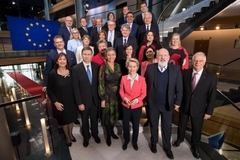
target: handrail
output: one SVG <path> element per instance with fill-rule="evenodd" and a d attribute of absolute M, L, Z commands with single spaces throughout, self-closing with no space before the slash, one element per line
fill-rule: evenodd
<path fill-rule="evenodd" d="M 165 7 L 161 13 L 160 14 L 157 21 L 157 24 L 159 24 L 162 16 L 165 11 L 174 1 L 175 0 L 171 0 Z"/>
<path fill-rule="evenodd" d="M 14 101 L 3 103 L 0 104 L 0 108 L 3 107 L 17 103 L 24 102 L 25 101 L 34 99 L 42 97 L 41 96 L 41 94 L 40 94 L 33 96 L 25 98 L 24 98 Z"/>
<path fill-rule="evenodd" d="M 211 64 L 221 66 L 223 65 L 215 63 L 210 62 L 206 62 L 207 64 Z"/>
<path fill-rule="evenodd" d="M 230 104 L 234 106 L 234 108 L 235 108 L 239 111 L 240 111 L 240 107 L 239 107 L 225 95 L 219 90 L 217 88 L 217 91 L 220 95 L 221 93 L 221 97 L 222 96 L 230 102 Z"/>
<path fill-rule="evenodd" d="M 238 58 L 237 58 L 233 60 L 222 65 L 223 66 L 229 65 L 230 64 L 240 59 L 240 57 Z"/>

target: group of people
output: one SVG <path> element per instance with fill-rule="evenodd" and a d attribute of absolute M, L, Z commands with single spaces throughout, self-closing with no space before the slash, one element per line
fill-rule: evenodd
<path fill-rule="evenodd" d="M 191 148 L 194 157 L 199 158 L 199 153 L 198 149 L 201 138 L 201 130 L 204 119 L 209 119 L 213 111 L 216 92 L 216 76 L 204 69 L 206 58 L 205 54 L 201 52 L 194 54 L 192 60 L 193 68 L 188 69 L 188 54 L 185 48 L 181 47 L 180 34 L 174 33 L 168 47 L 163 49 L 159 41 L 159 33 L 156 21 L 152 13 L 148 12 L 144 1 L 141 5 L 142 14 L 137 15 L 135 22 L 139 22 L 139 27 L 134 21 L 134 14 L 130 12 L 127 6 L 123 7 L 123 12 L 124 16 L 115 22 L 113 13 L 108 14 L 108 24 L 102 25 L 102 17 L 92 18 L 93 24 L 96 19 L 96 26 L 87 28 L 87 22 L 85 17 L 80 19 L 81 27 L 77 29 L 71 26 L 73 19 L 68 16 L 65 20 L 66 26 L 59 28 L 59 35 L 54 37 L 54 45 L 56 49 L 47 54 L 46 65 L 44 73 L 44 84 L 43 91 L 47 91 L 52 104 L 53 115 L 62 127 L 66 138 L 66 145 L 71 146 L 76 140 L 72 133 L 73 123 L 77 118 L 79 109 L 81 116 L 81 124 L 82 128 L 81 133 L 83 137 L 83 147 L 89 146 L 89 140 L 92 136 L 97 144 L 102 142 L 98 135 L 98 120 L 99 118 L 106 131 L 106 144 L 111 147 L 111 138 L 116 139 L 120 139 L 114 132 L 114 125 L 118 120 L 122 120 L 124 141 L 122 146 L 122 150 L 126 150 L 130 139 L 129 123 L 132 123 L 133 132 L 131 141 L 134 149 L 138 150 L 138 142 L 139 124 L 142 112 L 142 107 L 145 103 L 148 119 L 144 126 L 150 125 L 151 137 L 150 141 L 151 143 L 150 148 L 153 153 L 157 152 L 159 118 L 161 115 L 161 124 L 163 148 L 168 158 L 173 159 L 173 155 L 170 142 L 171 136 L 171 129 L 173 110 L 180 112 L 177 140 L 172 145 L 177 148 L 184 139 L 186 127 L 189 117 L 191 118 L 192 131 Z M 63 36 L 65 31 L 69 32 L 69 36 Z M 135 25 L 139 29 L 132 29 Z M 120 28 L 120 32 L 115 28 Z M 107 28 L 106 32 L 103 28 Z"/>

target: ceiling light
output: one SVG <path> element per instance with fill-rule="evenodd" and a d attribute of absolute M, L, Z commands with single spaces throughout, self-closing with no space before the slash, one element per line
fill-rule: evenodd
<path fill-rule="evenodd" d="M 16 4 L 13 0 L 12 4 L 15 5 Z"/>
<path fill-rule="evenodd" d="M 182 8 L 182 11 L 185 11 L 186 9 L 187 8 Z"/>
<path fill-rule="evenodd" d="M 200 28 L 201 31 L 205 29 L 204 28 L 203 26 L 201 27 Z"/>
<path fill-rule="evenodd" d="M 220 28 L 220 26 L 216 26 L 216 30 L 219 30 Z"/>

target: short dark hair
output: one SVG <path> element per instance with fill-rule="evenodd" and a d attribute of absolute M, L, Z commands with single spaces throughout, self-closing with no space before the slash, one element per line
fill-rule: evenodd
<path fill-rule="evenodd" d="M 142 1 L 141 4 L 141 5 L 144 4 L 147 6 L 147 5 L 146 1 Z"/>
<path fill-rule="evenodd" d="M 130 11 L 130 12 L 127 13 L 126 16 L 129 14 L 132 14 L 134 18 L 134 13 Z"/>
<path fill-rule="evenodd" d="M 83 47 L 81 54 L 83 54 L 83 51 L 88 50 L 90 50 L 92 55 L 93 53 L 92 49 L 88 46 L 87 47 Z"/>
<path fill-rule="evenodd" d="M 107 15 L 107 20 L 109 20 L 110 13 L 111 15 L 112 13 L 115 19 L 115 16 L 113 12 L 109 12 Z"/>
<path fill-rule="evenodd" d="M 59 65 L 57 63 L 58 59 L 63 56 L 65 57 L 67 61 L 66 68 L 66 69 L 70 70 L 70 67 L 68 59 L 66 54 L 62 52 L 58 54 L 55 58 L 54 65 L 54 69 L 56 69 L 56 71 L 59 67 Z"/>

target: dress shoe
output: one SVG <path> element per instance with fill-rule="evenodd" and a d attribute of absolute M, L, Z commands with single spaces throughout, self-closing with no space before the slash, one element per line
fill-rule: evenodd
<path fill-rule="evenodd" d="M 111 146 L 111 136 L 109 136 L 111 135 L 107 136 L 106 144 L 109 146 Z"/>
<path fill-rule="evenodd" d="M 128 143 L 126 142 L 125 141 L 122 147 L 123 150 L 126 150 L 127 148 Z"/>
<path fill-rule="evenodd" d="M 147 120 L 144 124 L 143 126 L 146 127 L 149 125 L 149 120 Z"/>
<path fill-rule="evenodd" d="M 99 137 L 97 136 L 98 137 L 94 137 L 95 141 L 95 142 L 99 144 L 101 141 Z"/>
<path fill-rule="evenodd" d="M 88 147 L 89 143 L 89 141 L 88 140 L 84 140 L 83 145 L 84 147 Z"/>
<path fill-rule="evenodd" d="M 172 145 L 175 147 L 181 146 L 179 145 L 184 141 L 176 140 L 175 143 L 174 141 Z"/>
<path fill-rule="evenodd" d="M 73 146 L 72 145 L 72 143 L 70 142 L 65 144 L 69 147 Z"/>
<path fill-rule="evenodd" d="M 114 133 L 111 134 L 111 135 L 113 139 L 119 139 L 119 137 Z"/>
<path fill-rule="evenodd" d="M 73 142 L 76 142 L 76 140 L 74 136 L 71 136 L 74 138 L 70 140 Z"/>
<path fill-rule="evenodd" d="M 153 153 L 157 153 L 156 145 L 152 144 L 151 143 L 151 148 L 150 148 Z"/>
<path fill-rule="evenodd" d="M 191 147 L 191 150 L 194 157 L 198 159 L 200 158 L 199 150 L 197 148 L 193 147 Z"/>
<path fill-rule="evenodd" d="M 174 158 L 173 154 L 171 150 L 164 150 L 166 154 L 166 156 L 170 159 L 174 159 Z"/>
<path fill-rule="evenodd" d="M 132 143 L 133 147 L 136 151 L 138 150 L 138 146 L 137 143 Z"/>

